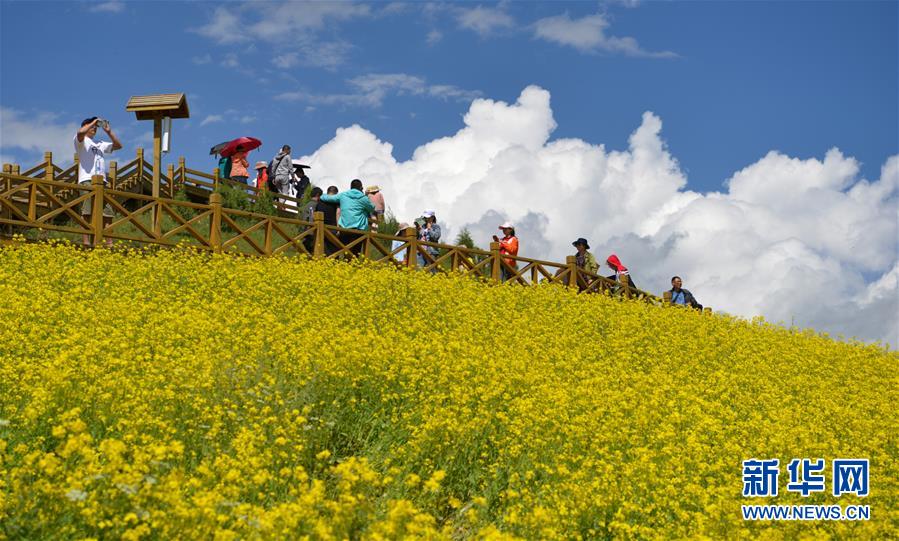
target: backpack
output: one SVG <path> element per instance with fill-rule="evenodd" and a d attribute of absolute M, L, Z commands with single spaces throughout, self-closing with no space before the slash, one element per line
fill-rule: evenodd
<path fill-rule="evenodd" d="M 230 179 L 231 169 L 232 165 L 232 161 L 230 157 L 221 157 L 218 164 L 219 176 L 222 179 Z"/>
<path fill-rule="evenodd" d="M 273 159 L 269 162 L 267 166 L 268 178 L 267 186 L 270 192 L 280 193 L 275 183 L 275 173 L 280 162 L 285 158 L 283 157 L 276 163 L 275 159 Z"/>

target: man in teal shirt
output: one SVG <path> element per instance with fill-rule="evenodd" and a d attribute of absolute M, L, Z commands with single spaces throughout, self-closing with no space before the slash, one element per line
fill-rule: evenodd
<path fill-rule="evenodd" d="M 369 217 L 374 211 L 374 206 L 370 200 L 363 192 L 363 184 L 361 180 L 355 179 L 351 181 L 350 190 L 334 195 L 322 195 L 320 201 L 328 203 L 337 203 L 340 208 L 340 216 L 338 223 L 339 228 L 367 231 L 369 227 Z M 338 236 L 344 245 L 348 244 L 359 237 L 359 233 L 341 232 Z M 358 255 L 365 242 L 359 242 L 350 249 L 354 255 Z"/>

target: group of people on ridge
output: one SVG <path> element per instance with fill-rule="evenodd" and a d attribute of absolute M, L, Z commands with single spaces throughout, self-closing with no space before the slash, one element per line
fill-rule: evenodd
<path fill-rule="evenodd" d="M 353 178 L 347 191 L 340 192 L 336 186 L 329 186 L 326 194 L 320 187 L 312 186 L 310 201 L 298 211 L 298 218 L 312 223 L 316 212 L 322 212 L 325 225 L 336 226 L 351 231 L 340 231 L 337 239 L 344 245 L 349 245 L 370 228 L 376 230 L 385 217 L 385 200 L 378 185 L 370 186 L 363 191 L 363 182 Z M 105 155 L 122 148 L 122 144 L 113 132 L 108 121 L 94 116 L 84 120 L 73 139 L 75 151 L 78 157 L 78 184 L 90 184 L 92 175 L 106 176 Z M 290 155 L 291 147 L 285 144 L 269 163 L 261 161 L 255 164 L 256 176 L 252 183 L 255 187 L 286 195 L 293 191 L 298 199 L 302 199 L 311 182 L 304 171 L 308 166 L 295 163 Z M 513 223 L 505 222 L 498 227 L 504 237 L 493 235 L 492 240 L 497 243 L 504 263 L 501 267 L 501 280 L 506 281 L 515 276 L 519 243 Z M 426 210 L 413 222 L 418 240 L 429 243 L 438 243 L 442 237 L 435 210 Z M 230 160 L 225 176 L 237 182 L 250 184 L 246 149 L 239 145 Z M 574 257 L 577 267 L 593 275 L 598 275 L 600 267 L 585 238 L 579 238 L 572 243 L 576 250 Z M 702 310 L 702 306 L 688 290 L 682 288 L 682 280 L 678 275 L 671 278 L 671 304 L 687 306 Z M 619 283 L 627 282 L 629 288 L 637 288 L 627 268 L 614 253 L 607 257 L 606 263 L 615 273 L 607 277 Z M 82 205 L 81 214 L 89 221 L 93 211 L 92 199 L 88 197 Z M 114 215 L 110 204 L 103 207 L 103 225 L 108 228 Z M 112 141 L 99 143 L 94 139 L 101 126 Z M 427 244 L 424 249 L 434 260 L 439 256 L 439 248 Z M 417 264 L 423 268 L 431 264 L 422 253 L 417 253 Z M 333 243 L 326 239 L 325 252 L 329 255 L 339 250 Z M 364 243 L 358 242 L 349 248 L 353 255 L 359 255 Z M 393 241 L 393 251 L 398 253 L 404 241 Z M 311 252 L 313 239 L 307 236 L 304 241 L 307 249 Z M 407 223 L 400 223 L 399 232 L 412 227 Z M 85 233 L 83 241 L 89 245 L 89 235 Z M 430 271 L 437 272 L 435 264 Z"/>

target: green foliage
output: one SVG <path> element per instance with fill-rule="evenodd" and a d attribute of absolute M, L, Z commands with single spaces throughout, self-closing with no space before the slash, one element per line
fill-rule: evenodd
<path fill-rule="evenodd" d="M 250 200 L 245 190 L 221 183 L 217 191 L 222 195 L 222 207 L 239 210 L 250 210 Z"/>
<path fill-rule="evenodd" d="M 455 244 L 461 246 L 471 249 L 479 249 L 474 243 L 472 237 L 468 228 L 463 228 L 456 237 Z"/>
<path fill-rule="evenodd" d="M 274 198 L 269 190 L 268 190 L 258 192 L 253 202 L 249 206 L 249 210 L 254 213 L 270 215 L 277 215 Z"/>
<path fill-rule="evenodd" d="M 403 234 L 399 230 L 399 222 L 393 213 L 388 209 L 385 213 L 383 218 L 378 227 L 378 232 L 388 235 L 399 235 Z"/>

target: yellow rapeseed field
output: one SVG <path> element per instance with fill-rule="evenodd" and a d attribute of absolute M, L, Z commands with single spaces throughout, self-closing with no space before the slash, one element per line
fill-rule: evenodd
<path fill-rule="evenodd" d="M 0 535 L 10 539 L 369 539 L 428 538 L 629 539 L 640 538 L 883 539 L 899 535 L 899 358 L 884 347 L 847 343 L 767 324 L 578 294 L 559 286 L 497 287 L 462 278 L 341 262 L 192 255 L 186 252 L 81 251 L 67 246 L 27 245 L 0 249 Z M 808 458 L 870 458 L 870 494 L 864 498 L 817 493 L 807 498 L 783 490 L 776 498 L 743 498 L 742 461 L 753 457 L 781 459 Z M 739 508 L 746 503 L 870 504 L 871 521 L 745 522 Z"/>

